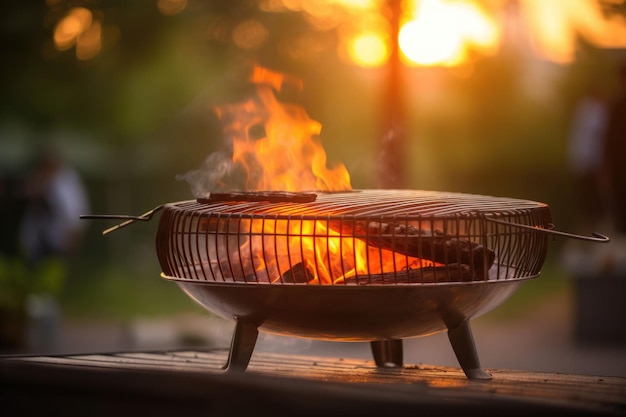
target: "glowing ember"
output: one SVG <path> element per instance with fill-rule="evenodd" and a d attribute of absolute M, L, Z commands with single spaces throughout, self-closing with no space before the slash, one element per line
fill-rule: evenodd
<path fill-rule="evenodd" d="M 433 261 L 422 260 L 386 250 L 370 246 L 363 240 L 344 234 L 332 228 L 326 221 L 314 220 L 295 221 L 264 219 L 256 219 L 251 221 L 238 221 L 240 236 L 231 235 L 229 239 L 233 249 L 229 251 L 229 264 L 242 265 L 241 275 L 263 282 L 290 282 L 336 284 L 353 277 L 374 275 L 436 265 Z M 294 271 L 299 264 L 304 268 L 299 272 Z M 245 243 L 241 244 L 242 236 L 248 236 Z"/>

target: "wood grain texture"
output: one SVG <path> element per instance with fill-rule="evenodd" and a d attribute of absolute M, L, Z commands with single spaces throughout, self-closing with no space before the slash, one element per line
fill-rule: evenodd
<path fill-rule="evenodd" d="M 0 358 L 0 400 L 7 404 L 18 402 L 24 410 L 36 411 L 61 406 L 66 415 L 78 415 L 91 405 L 105 400 L 115 410 L 105 407 L 101 411 L 120 413 L 122 407 L 155 415 L 174 410 L 188 413 L 179 415 L 201 415 L 208 409 L 213 411 L 206 415 L 289 415 L 375 415 L 448 415 L 453 412 L 468 415 L 528 415 L 539 412 L 551 415 L 626 415 L 626 378 L 574 375 L 491 369 L 493 379 L 489 381 L 469 381 L 459 368 L 409 364 L 401 368 L 376 368 L 373 361 L 344 358 L 312 357 L 259 352 L 254 354 L 246 372 L 226 372 L 222 370 L 229 354 L 225 349 L 210 350 L 184 350 L 160 352 L 130 352 L 44 356 L 16 356 Z"/>

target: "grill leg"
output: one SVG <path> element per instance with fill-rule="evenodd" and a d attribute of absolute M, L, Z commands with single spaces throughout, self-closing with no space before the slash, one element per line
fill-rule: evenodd
<path fill-rule="evenodd" d="M 448 336 L 452 346 L 460 365 L 468 379 L 488 380 L 492 378 L 491 374 L 484 371 L 481 367 L 470 326 L 468 320 L 464 320 L 457 326 L 448 330 Z"/>
<path fill-rule="evenodd" d="M 403 363 L 403 345 L 401 339 L 389 339 L 387 340 L 371 341 L 370 343 L 375 363 L 379 367 L 402 367 Z"/>
<path fill-rule="evenodd" d="M 258 335 L 258 326 L 244 321 L 237 320 L 233 336 L 231 342 L 230 350 L 227 364 L 223 367 L 228 371 L 244 371 L 247 367 L 253 352 Z"/>

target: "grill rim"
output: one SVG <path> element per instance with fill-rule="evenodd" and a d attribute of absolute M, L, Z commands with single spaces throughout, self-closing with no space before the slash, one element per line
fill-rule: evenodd
<path fill-rule="evenodd" d="M 419 274 L 420 282 L 399 282 L 395 274 L 403 271 L 402 265 L 395 266 L 393 282 L 381 282 L 379 286 L 414 284 L 418 285 L 456 283 L 468 280 L 479 282 L 537 277 L 547 255 L 547 235 L 536 232 L 553 227 L 550 209 L 545 203 L 506 197 L 497 197 L 460 193 L 416 190 L 362 190 L 345 193 L 327 193 L 324 198 L 304 203 L 264 202 L 215 202 L 187 200 L 165 204 L 157 233 L 157 252 L 165 276 L 180 278 L 186 282 L 204 281 L 213 282 L 243 282 L 254 276 L 253 281 L 273 281 L 274 286 L 288 283 L 289 279 L 303 278 L 309 280 L 307 276 L 286 276 L 298 263 L 298 253 L 293 260 L 287 251 L 288 259 L 278 258 L 278 254 L 265 247 L 265 238 L 284 239 L 291 237 L 357 239 L 383 239 L 386 235 L 376 232 L 362 236 L 350 230 L 347 234 L 340 230 L 338 237 L 313 231 L 310 236 L 299 231 L 284 234 L 268 232 L 253 233 L 251 227 L 238 230 L 242 222 L 286 222 L 325 222 L 325 231 L 330 230 L 330 223 L 351 224 L 374 222 L 400 224 L 417 223 L 418 230 L 435 230 L 441 226 L 444 234 L 452 239 L 468 237 L 473 242 L 505 254 L 504 260 L 493 265 L 498 269 L 494 276 L 480 266 L 488 254 L 459 261 L 469 266 L 469 276 L 454 275 L 455 261 L 445 257 L 443 263 L 451 266 L 440 277 Z M 352 286 L 351 283 L 332 283 L 339 275 L 324 276 L 337 262 L 341 262 L 341 272 L 351 271 L 356 264 L 356 256 L 353 265 L 348 263 L 345 271 L 343 261 L 329 259 L 317 269 L 313 271 L 316 279 L 323 279 L 323 283 L 312 282 L 306 285 Z M 271 251 L 261 256 L 277 263 L 258 273 L 254 263 L 256 255 L 252 256 L 252 246 L 242 251 L 241 244 L 252 238 L 258 239 L 255 250 Z M 334 200 L 341 195 L 341 200 L 349 200 L 349 206 L 358 208 L 362 213 L 322 212 L 318 207 L 336 209 Z M 432 202 L 445 208 L 444 213 L 414 213 L 424 206 L 414 202 L 414 196 L 418 196 L 430 206 Z M 380 196 L 386 209 L 384 214 L 373 214 L 364 198 Z M 357 279 L 356 285 L 377 285 L 372 282 L 378 272 L 361 274 L 365 280 Z M 285 208 L 304 208 L 310 212 L 314 205 L 315 215 L 284 213 Z M 389 207 L 396 207 L 399 201 L 404 213 L 386 214 Z M 518 222 L 535 227 L 535 232 L 516 228 Z M 208 245 L 216 245 L 210 259 L 205 259 Z M 519 248 L 529 243 L 530 238 L 534 243 L 531 252 Z M 487 221 L 494 218 L 505 220 L 504 225 Z M 393 239 L 404 235 L 392 231 L 389 236 Z M 229 250 L 230 243 L 238 245 L 231 254 Z M 360 200 L 352 201 L 357 192 Z M 387 249 L 384 245 L 377 248 L 381 251 Z M 421 257 L 412 253 L 403 252 L 407 255 Z M 242 207 L 251 210 L 241 212 Z M 418 249 L 422 238 L 418 237 Z M 312 268 L 318 268 L 316 260 Z M 465 202 L 459 207 L 458 200 Z M 451 208 L 458 212 L 450 214 Z M 425 271 L 419 268 L 414 271 Z"/>
<path fill-rule="evenodd" d="M 541 270 L 538 273 L 533 275 L 517 276 L 509 278 L 468 281 L 428 282 L 399 282 L 392 284 L 379 284 L 375 283 L 359 284 L 355 283 L 325 284 L 317 283 L 313 284 L 309 283 L 276 282 L 254 281 L 214 281 L 195 278 L 191 278 L 179 277 L 168 275 L 163 272 L 160 275 L 162 279 L 173 282 L 180 282 L 214 286 L 235 287 L 241 287 L 245 286 L 256 287 L 264 286 L 269 287 L 296 287 L 319 288 L 379 288 L 408 287 L 430 287 L 453 286 L 469 286 L 500 283 L 506 282 L 523 281 L 537 279 L 541 274 Z"/>
<path fill-rule="evenodd" d="M 343 192 L 319 193 L 315 201 L 303 203 L 256 201 L 219 201 L 213 202 L 203 201 L 199 198 L 168 203 L 163 206 L 171 209 L 184 211 L 193 210 L 201 214 L 212 213 L 216 215 L 235 215 L 242 218 L 268 218 L 284 220 L 293 219 L 310 220 L 350 218 L 362 219 L 366 218 L 403 219 L 417 220 L 425 218 L 452 219 L 459 217 L 483 215 L 504 216 L 539 210 L 550 210 L 546 203 L 524 199 L 454 192 L 403 189 L 399 190 L 358 189 Z M 365 201 L 369 197 L 375 201 Z"/>

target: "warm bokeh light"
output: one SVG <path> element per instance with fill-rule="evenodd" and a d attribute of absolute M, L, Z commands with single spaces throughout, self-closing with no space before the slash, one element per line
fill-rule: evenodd
<path fill-rule="evenodd" d="M 539 58 L 561 63 L 568 63 L 574 60 L 578 41 L 581 37 L 595 46 L 607 48 L 626 48 L 626 20 L 622 14 L 607 16 L 603 14 L 600 3 L 596 0 L 520 0 L 513 2 L 506 0 L 404 0 L 402 23 L 398 41 L 404 62 L 409 65 L 428 66 L 461 66 L 471 59 L 472 54 L 491 56 L 503 47 L 504 31 L 512 31 L 519 44 L 507 44 L 506 48 L 516 47 L 523 49 L 529 45 Z M 374 67 L 384 65 L 389 56 L 390 42 L 394 35 L 389 30 L 389 25 L 383 27 L 375 21 L 389 19 L 387 7 L 389 3 L 381 0 L 263 0 L 261 4 L 261 10 L 270 12 L 285 11 L 301 12 L 315 30 L 338 29 L 340 38 L 339 53 L 348 63 L 366 67 Z M 624 4 L 623 0 L 611 0 L 617 4 Z M 512 21 L 517 22 L 511 27 L 504 27 Z"/>
<path fill-rule="evenodd" d="M 382 65 L 389 59 L 390 51 L 388 37 L 383 33 L 368 32 L 351 38 L 347 44 L 347 52 L 350 59 L 359 66 L 366 67 L 377 67 Z"/>
<path fill-rule="evenodd" d="M 164 15 L 175 15 L 183 11 L 187 6 L 187 0 L 157 0 L 157 8 L 160 13 Z"/>
<path fill-rule="evenodd" d="M 385 64 L 390 54 L 390 36 L 389 27 L 386 17 L 386 0 L 261 0 L 260 9 L 267 12 L 278 12 L 289 11 L 302 13 L 304 17 L 313 29 L 317 31 L 337 30 L 340 41 L 338 47 L 339 55 L 346 63 L 366 67 L 377 67 Z"/>
<path fill-rule="evenodd" d="M 399 45 L 406 62 L 410 64 L 453 66 L 458 65 L 467 60 L 470 51 L 475 50 L 485 53 L 494 53 L 499 44 L 500 29 L 493 19 L 472 2 L 452 2 L 444 0 L 415 0 L 399 33 Z"/>
<path fill-rule="evenodd" d="M 62 19 L 58 23 L 55 28 L 53 36 L 55 47 L 59 50 L 65 50 L 69 49 L 75 45 L 79 36 L 88 29 L 92 21 L 92 14 L 90 10 L 80 7 L 69 10 L 71 11 Z"/>
<path fill-rule="evenodd" d="M 606 13 L 600 1 L 594 0 L 467 0 L 397 0 L 402 6 L 401 27 L 397 39 L 403 61 L 406 65 L 427 66 L 462 66 L 476 56 L 491 55 L 506 47 L 532 51 L 541 59 L 564 64 L 574 61 L 580 39 L 600 48 L 626 48 L 626 17 L 620 13 Z M 364 67 L 378 67 L 384 65 L 391 55 L 395 34 L 391 33 L 390 16 L 390 2 L 385 0 L 258 0 L 259 11 L 269 13 L 300 12 L 315 32 L 337 30 L 339 55 L 346 63 Z M 73 7 L 55 25 L 53 39 L 56 50 L 63 51 L 76 47 L 76 57 L 81 60 L 91 59 L 99 54 L 103 46 L 104 36 L 111 29 L 103 26 L 104 12 L 95 13 L 84 7 Z M 217 40 L 230 41 L 243 50 L 256 50 L 269 41 L 271 29 L 252 16 L 232 26 L 226 24 L 211 28 Z M 295 59 L 304 59 L 323 48 L 313 34 L 293 38 L 293 45 L 281 45 L 283 52 Z M 188 0 L 154 0 L 160 14 L 169 16 L 178 14 L 188 8 Z M 605 4 L 611 3 L 616 7 L 624 7 L 625 0 L 605 0 Z M 48 0 L 48 5 L 58 7 L 61 3 Z"/>
<path fill-rule="evenodd" d="M 523 19 L 534 51 L 543 58 L 560 63 L 571 63 L 575 58 L 578 39 L 580 36 L 590 43 L 599 47 L 608 48 L 626 48 L 626 20 L 623 15 L 616 14 L 609 16 L 604 16 L 598 2 L 593 0 L 568 0 L 566 4 L 561 0 L 520 0 L 520 5 Z M 624 3 L 617 0 L 616 3 Z"/>
<path fill-rule="evenodd" d="M 263 45 L 267 40 L 269 36 L 269 33 L 266 27 L 257 20 L 253 19 L 248 19 L 238 24 L 233 31 L 232 36 L 233 42 L 240 48 L 246 50 L 251 50 L 256 49 Z"/>
<path fill-rule="evenodd" d="M 79 7 L 70 10 L 66 16 L 58 22 L 54 30 L 53 37 L 55 47 L 57 50 L 64 51 L 76 46 L 76 57 L 80 60 L 87 60 L 93 58 L 100 52 L 102 45 L 102 32 L 101 23 L 96 19 L 91 11 L 85 8 Z"/>
<path fill-rule="evenodd" d="M 76 44 L 76 55 L 79 60 L 87 60 L 95 57 L 100 52 L 102 43 L 101 35 L 102 33 L 100 22 L 94 21 L 79 37 Z"/>

